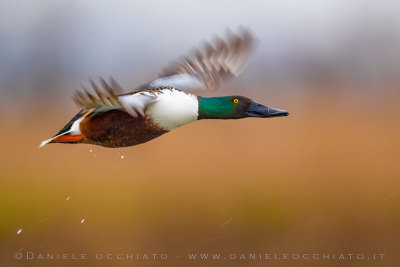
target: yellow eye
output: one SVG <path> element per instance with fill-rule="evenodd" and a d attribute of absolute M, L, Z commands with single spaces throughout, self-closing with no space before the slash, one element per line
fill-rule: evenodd
<path fill-rule="evenodd" d="M 239 101 L 239 100 L 235 98 L 233 101 L 234 103 L 238 103 Z"/>

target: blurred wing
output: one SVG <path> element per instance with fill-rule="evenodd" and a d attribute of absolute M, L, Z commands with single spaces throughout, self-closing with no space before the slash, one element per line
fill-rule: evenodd
<path fill-rule="evenodd" d="M 248 29 L 243 29 L 237 34 L 230 33 L 226 41 L 216 36 L 213 43 L 205 42 L 203 49 L 195 49 L 192 54 L 184 57 L 179 61 L 175 62 L 165 69 L 158 79 L 152 81 L 138 88 L 139 89 L 162 86 L 169 86 L 183 90 L 205 89 L 209 89 L 213 90 L 219 87 L 221 83 L 231 78 L 238 76 L 244 69 L 255 43 L 255 39 Z"/>
<path fill-rule="evenodd" d="M 155 99 L 155 96 L 149 93 L 145 92 L 139 92 L 131 94 L 127 94 L 118 96 L 115 93 L 116 90 L 122 93 L 122 89 L 112 78 L 109 85 L 105 80 L 101 78 L 102 89 L 94 82 L 90 80 L 92 87 L 95 91 L 96 95 L 91 94 L 87 89 L 82 86 L 84 90 L 84 92 L 77 91 L 73 99 L 76 104 L 80 107 L 86 110 L 92 109 L 96 112 L 103 112 L 114 109 L 121 109 L 125 111 L 132 116 L 137 118 L 139 115 L 144 116 L 145 114 L 144 112 L 146 105 Z"/>

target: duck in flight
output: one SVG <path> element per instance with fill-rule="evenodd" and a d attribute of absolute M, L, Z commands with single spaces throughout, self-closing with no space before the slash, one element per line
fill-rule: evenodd
<path fill-rule="evenodd" d="M 242 29 L 238 34 L 231 33 L 226 40 L 216 37 L 213 43 L 206 43 L 202 49 L 197 49 L 191 54 L 165 68 L 160 77 L 128 93 L 123 93 L 123 89 L 112 79 L 108 83 L 100 78 L 101 87 L 91 81 L 95 94 L 90 93 L 85 87 L 83 92 L 77 91 L 74 100 L 82 110 L 54 136 L 40 144 L 40 148 L 49 143 L 84 143 L 114 148 L 138 145 L 151 140 L 179 127 L 198 120 L 207 119 L 238 119 L 251 117 L 264 118 L 287 116 L 289 112 L 265 106 L 243 96 L 201 97 L 192 93 L 193 90 L 205 89 L 214 90 L 223 82 L 238 75 L 244 68 L 256 41 L 248 30 Z"/>

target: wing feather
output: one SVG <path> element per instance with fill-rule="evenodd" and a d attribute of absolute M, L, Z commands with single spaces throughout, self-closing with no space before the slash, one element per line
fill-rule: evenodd
<path fill-rule="evenodd" d="M 247 64 L 248 59 L 255 44 L 255 39 L 249 30 L 242 28 L 237 35 L 228 31 L 228 38 L 225 40 L 218 36 L 214 37 L 214 42 L 205 42 L 202 48 L 193 50 L 189 55 L 184 57 L 165 68 L 159 78 L 139 87 L 138 90 L 158 86 L 171 86 L 182 90 L 205 89 L 215 90 L 219 87 L 221 83 L 229 79 L 237 76 L 243 71 Z"/>
<path fill-rule="evenodd" d="M 145 94 L 139 92 L 131 94 L 121 95 L 116 95 L 115 90 L 121 91 L 122 87 L 117 84 L 114 79 L 111 79 L 110 83 L 107 83 L 104 79 L 100 78 L 101 88 L 92 80 L 90 80 L 91 85 L 96 94 L 96 96 L 92 94 L 82 85 L 83 92 L 77 91 L 73 98 L 73 99 L 78 106 L 84 109 L 94 109 L 94 113 L 98 112 L 102 112 L 113 109 L 121 109 L 125 111 L 132 116 L 137 118 L 139 116 L 145 116 L 144 110 L 147 104 L 155 99 L 155 96 L 149 93 Z"/>

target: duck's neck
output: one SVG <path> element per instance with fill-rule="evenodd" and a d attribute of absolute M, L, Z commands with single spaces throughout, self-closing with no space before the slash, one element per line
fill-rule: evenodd
<path fill-rule="evenodd" d="M 231 97 L 211 97 L 207 98 L 198 96 L 198 119 L 231 119 L 234 111 L 234 106 L 231 101 Z"/>

